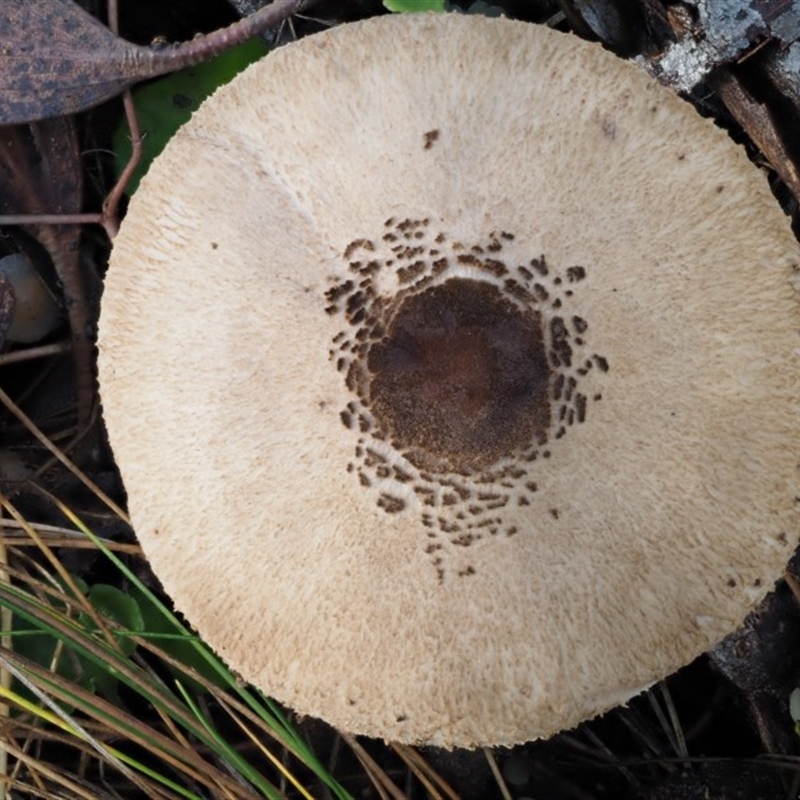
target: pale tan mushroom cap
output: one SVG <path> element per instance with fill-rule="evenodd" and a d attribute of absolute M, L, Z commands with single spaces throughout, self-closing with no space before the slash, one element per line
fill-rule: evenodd
<path fill-rule="evenodd" d="M 724 133 L 635 67 L 586 42 L 525 23 L 458 15 L 413 15 L 346 25 L 279 50 L 214 95 L 174 139 L 139 188 L 114 248 L 100 323 L 100 383 L 110 438 L 126 485 L 135 529 L 163 586 L 197 630 L 242 676 L 300 712 L 324 718 L 342 729 L 396 740 L 444 745 L 508 744 L 548 736 L 618 704 L 686 663 L 735 628 L 778 579 L 798 537 L 800 380 L 796 243 L 760 172 Z M 422 450 L 397 452 L 371 414 L 360 346 L 378 337 L 381 315 L 402 286 L 410 295 L 453 278 L 486 281 L 543 324 L 550 420 L 539 443 L 525 442 L 506 458 L 472 462 L 455 477 Z M 570 366 L 556 362 L 563 337 L 571 347 Z"/>

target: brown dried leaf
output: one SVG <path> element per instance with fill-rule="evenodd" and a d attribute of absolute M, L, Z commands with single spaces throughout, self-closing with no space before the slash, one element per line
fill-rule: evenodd
<path fill-rule="evenodd" d="M 180 45 L 156 49 L 135 45 L 116 36 L 71 0 L 2 0 L 0 11 L 0 124 L 13 124 L 78 112 L 113 96 L 137 81 L 185 67 L 210 58 L 225 49 L 248 39 L 292 14 L 304 4 L 304 0 L 277 0 L 246 19 L 208 35 Z"/>
<path fill-rule="evenodd" d="M 127 85 L 129 76 L 135 80 L 135 70 L 125 66 L 126 61 L 135 62 L 139 48 L 115 36 L 97 20 L 70 0 L 4 0 L 0 14 L 0 122 L 5 124 L 29 121 L 47 116 L 73 113 L 117 94 Z"/>

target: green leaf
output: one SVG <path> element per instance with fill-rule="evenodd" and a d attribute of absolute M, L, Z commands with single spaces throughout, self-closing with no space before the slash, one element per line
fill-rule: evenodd
<path fill-rule="evenodd" d="M 16 617 L 14 622 L 15 648 L 22 655 L 45 668 L 54 668 L 57 675 L 73 682 L 91 692 L 99 691 L 109 698 L 117 699 L 117 679 L 105 666 L 77 653 L 66 642 L 58 647 L 58 638 L 49 632 L 22 628 Z M 73 575 L 73 580 L 86 595 L 100 615 L 109 619 L 122 629 L 139 633 L 144 630 L 144 619 L 138 604 L 135 599 L 113 586 L 104 584 L 96 584 L 90 587 L 79 577 Z M 120 649 L 127 656 L 132 655 L 136 645 L 125 636 L 119 636 Z M 88 633 L 97 630 L 89 614 L 81 613 L 77 619 Z M 53 608 L 63 612 L 67 607 L 53 599 Z M 21 694 L 28 696 L 27 688 L 20 687 Z"/>
<path fill-rule="evenodd" d="M 430 11 L 444 11 L 444 0 L 383 0 L 384 7 L 393 12 L 398 13 L 408 13 Z"/>
<path fill-rule="evenodd" d="M 94 676 L 86 671 L 86 662 L 68 647 L 58 648 L 58 640 L 48 632 L 41 632 L 25 627 L 23 621 L 14 619 L 14 648 L 16 652 L 45 668 L 53 668 L 58 675 L 91 691 L 95 689 Z M 26 687 L 20 687 L 20 693 L 29 698 L 33 698 Z"/>
<path fill-rule="evenodd" d="M 101 584 L 93 584 L 88 593 L 88 598 L 96 610 L 103 616 L 108 618 L 117 624 L 122 629 L 138 633 L 144 631 L 144 619 L 138 603 L 132 596 L 111 585 Z M 124 636 L 119 636 L 120 649 L 127 656 L 131 655 L 136 645 L 128 638 Z M 82 621 L 88 631 L 93 627 L 88 617 Z"/>
<path fill-rule="evenodd" d="M 262 39 L 254 39 L 227 51 L 213 59 L 147 84 L 133 93 L 134 104 L 143 139 L 143 155 L 142 160 L 127 188 L 129 195 L 133 193 L 155 157 L 159 154 L 176 131 L 187 121 L 202 102 L 218 88 L 229 81 L 247 66 L 263 57 L 269 51 Z M 117 175 L 119 176 L 129 161 L 131 153 L 130 133 L 124 117 L 114 134 L 114 147 Z"/>

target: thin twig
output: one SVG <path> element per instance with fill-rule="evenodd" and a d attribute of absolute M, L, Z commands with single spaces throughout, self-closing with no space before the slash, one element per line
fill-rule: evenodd
<path fill-rule="evenodd" d="M 354 736 L 344 733 L 340 733 L 343 740 L 347 743 L 371 778 L 375 787 L 383 797 L 389 796 L 396 800 L 406 800 L 405 795 L 392 781 L 361 745 Z"/>
<path fill-rule="evenodd" d="M 69 352 L 72 347 L 71 341 L 66 340 L 64 341 L 0 354 L 0 367 L 6 366 L 10 364 L 19 363 Z"/>
<path fill-rule="evenodd" d="M 190 41 L 164 47 L 158 50 L 151 50 L 141 47 L 142 55 L 134 52 L 132 57 L 142 60 L 144 68 L 138 78 L 153 77 L 195 65 L 260 34 L 269 28 L 279 24 L 303 8 L 312 4 L 315 0 L 274 0 L 273 2 L 247 17 L 226 27 Z"/>
<path fill-rule="evenodd" d="M 48 225 L 85 224 L 104 224 L 102 214 L 98 213 L 52 214 L 8 214 L 0 215 L 0 225 L 25 225 L 44 224 Z"/>
<path fill-rule="evenodd" d="M 143 140 L 131 91 L 127 89 L 122 96 L 124 110 L 129 130 L 131 149 L 131 155 L 116 183 L 107 196 L 103 204 L 103 224 L 109 239 L 113 240 L 118 232 L 120 224 L 119 217 L 119 205 L 131 179 L 142 159 L 143 153 Z"/>

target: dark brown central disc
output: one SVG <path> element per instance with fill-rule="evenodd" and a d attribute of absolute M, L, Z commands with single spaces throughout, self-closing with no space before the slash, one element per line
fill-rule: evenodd
<path fill-rule="evenodd" d="M 541 317 L 537 311 L 523 310 L 503 296 L 498 288 L 484 281 L 456 278 L 406 298 L 391 321 L 386 337 L 371 347 L 367 362 L 370 373 L 370 405 L 379 426 L 391 437 L 393 444 L 422 466 L 431 467 L 445 460 L 454 469 L 470 471 L 486 468 L 500 458 L 534 442 L 550 423 L 548 388 L 550 372 L 546 356 Z"/>

